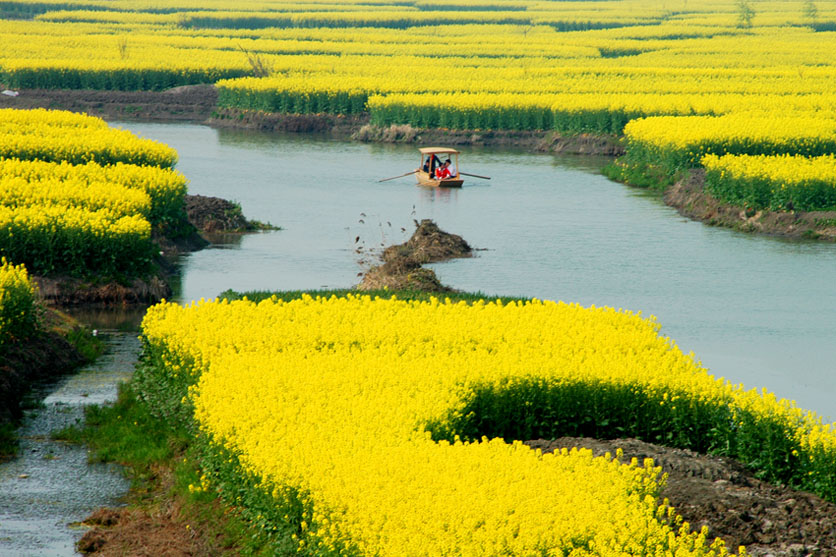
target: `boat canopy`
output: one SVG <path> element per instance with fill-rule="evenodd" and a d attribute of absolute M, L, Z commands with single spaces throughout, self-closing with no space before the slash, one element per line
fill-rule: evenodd
<path fill-rule="evenodd" d="M 444 147 L 426 147 L 418 149 L 422 155 L 443 154 L 459 154 L 459 152 L 455 149 Z"/>

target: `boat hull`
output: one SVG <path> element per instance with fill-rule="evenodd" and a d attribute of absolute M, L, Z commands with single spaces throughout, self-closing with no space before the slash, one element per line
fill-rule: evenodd
<path fill-rule="evenodd" d="M 462 187 L 463 180 L 459 178 L 453 178 L 438 180 L 429 178 L 428 173 L 419 170 L 416 174 L 418 185 L 432 187 Z"/>

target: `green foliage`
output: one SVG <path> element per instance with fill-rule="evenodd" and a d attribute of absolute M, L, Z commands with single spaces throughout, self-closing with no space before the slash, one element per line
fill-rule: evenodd
<path fill-rule="evenodd" d="M 373 298 L 378 297 L 388 299 L 394 296 L 401 300 L 408 300 L 427 301 L 432 297 L 440 299 L 448 298 L 454 302 L 462 301 L 472 303 L 482 300 L 501 300 L 504 305 L 511 302 L 531 300 L 527 298 L 496 296 L 490 296 L 479 292 L 475 293 L 455 292 L 441 295 L 422 291 L 386 290 L 374 290 L 364 291 L 349 289 L 335 289 L 331 290 L 270 291 L 253 291 L 240 293 L 232 290 L 223 291 L 218 297 L 232 301 L 245 298 L 256 303 L 275 296 L 286 301 L 299 299 L 304 295 L 329 298 L 332 296 L 343 297 L 349 294 L 358 295 L 367 295 Z"/>
<path fill-rule="evenodd" d="M 831 210 L 836 208 L 836 188 L 833 183 L 825 179 L 810 179 L 796 184 L 784 184 L 763 175 L 755 176 L 736 175 L 730 172 L 724 172 L 720 169 L 708 169 L 705 176 L 705 189 L 715 197 L 728 203 L 754 209 L 768 209 L 777 211 L 794 210 L 816 211 L 821 210 Z"/>
<path fill-rule="evenodd" d="M 615 181 L 621 182 L 632 186 L 663 190 L 677 181 L 680 177 L 682 173 L 669 174 L 662 169 L 658 167 L 642 163 L 632 163 L 622 158 L 605 166 L 602 170 L 602 174 Z"/>
<path fill-rule="evenodd" d="M 53 434 L 53 438 L 75 442 L 85 442 L 91 446 L 90 460 L 103 462 L 116 462 L 130 466 L 137 479 L 145 478 L 152 473 L 151 466 L 171 458 L 180 453 L 188 442 L 189 437 L 186 431 L 174 424 L 152 414 L 147 406 L 137 399 L 133 386 L 122 384 L 119 389 L 118 399 L 112 404 L 88 406 L 85 410 L 85 421 L 83 425 L 70 426 Z"/>
<path fill-rule="evenodd" d="M 237 554 L 263 556 L 278 555 L 273 549 L 272 540 L 252 522 L 218 505 L 216 492 L 194 489 L 207 474 L 201 467 L 199 445 L 188 430 L 156 415 L 148 404 L 139 399 L 132 384 L 122 384 L 115 403 L 99 406 L 89 406 L 85 412 L 85 423 L 70 427 L 53 434 L 54 438 L 79 443 L 87 443 L 91 449 L 91 460 L 106 462 L 117 462 L 125 465 L 136 487 L 148 492 L 159 473 L 160 466 L 174 469 L 175 482 L 172 495 L 185 501 L 180 514 L 199 523 L 207 538 L 213 540 L 224 548 L 237 550 Z M 209 465 L 222 467 L 228 464 L 205 459 Z M 214 476 L 217 472 L 209 471 Z"/>
<path fill-rule="evenodd" d="M 92 335 L 90 331 L 83 327 L 77 326 L 70 330 L 65 337 L 82 356 L 86 361 L 91 362 L 97 359 L 104 352 L 104 343 L 97 337 Z"/>
<path fill-rule="evenodd" d="M 508 380 L 504 384 L 477 386 L 464 407 L 449 418 L 426 426 L 435 439 L 453 441 L 456 436 L 469 441 L 499 437 L 508 441 L 569 436 L 605 439 L 633 437 L 652 443 L 733 457 L 742 461 L 766 481 L 812 488 L 808 480 L 811 464 L 798 457 L 802 449 L 787 425 L 745 412 L 733 410 L 731 406 L 702 400 L 686 391 L 675 393 L 650 393 L 641 385 L 619 385 L 597 382 L 584 382 L 571 384 L 551 383 L 541 379 Z M 836 496 L 831 476 L 830 497 Z M 836 463 L 833 454 L 828 463 Z"/>
<path fill-rule="evenodd" d="M 542 107 L 496 107 L 490 111 L 479 108 L 464 108 L 442 105 L 425 105 L 415 106 L 398 103 L 388 103 L 384 106 L 376 106 L 370 112 L 370 123 L 379 126 L 388 126 L 394 124 L 406 124 L 418 128 L 442 128 L 467 130 L 504 129 L 527 130 L 545 130 L 554 128 L 554 115 L 550 109 Z"/>
<path fill-rule="evenodd" d="M 49 222 L 29 226 L 15 218 L 0 225 L 0 254 L 12 261 L 24 264 L 32 273 L 45 275 L 64 274 L 78 277 L 127 276 L 132 277 L 145 275 L 151 269 L 154 247 L 149 235 L 127 233 L 106 235 L 82 228 L 59 226 Z"/>
<path fill-rule="evenodd" d="M 211 83 L 220 80 L 247 76 L 249 72 L 239 69 L 205 68 L 201 69 L 123 68 L 109 69 L 49 68 L 21 68 L 3 69 L 1 76 L 4 83 L 11 88 L 70 89 L 83 89 L 140 91 L 144 90 L 159 91 L 178 86 Z"/>
<path fill-rule="evenodd" d="M 349 115 L 365 113 L 369 93 L 358 91 L 354 92 L 342 91 L 337 92 L 321 91 L 306 93 L 287 91 L 270 90 L 258 91 L 245 88 L 234 88 L 218 87 L 218 107 L 235 109 L 298 114 L 319 114 L 323 113 Z"/>
<path fill-rule="evenodd" d="M 738 17 L 738 27 L 743 28 L 751 28 L 753 19 L 755 15 L 755 13 L 748 0 L 737 0 L 736 6 Z"/>

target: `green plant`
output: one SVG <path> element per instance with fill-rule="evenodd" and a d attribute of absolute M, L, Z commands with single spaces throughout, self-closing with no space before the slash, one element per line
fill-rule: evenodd
<path fill-rule="evenodd" d="M 749 0 L 737 0 L 736 6 L 738 17 L 738 27 L 743 28 L 752 28 L 752 21 L 755 15 L 755 12 L 748 1 Z"/>

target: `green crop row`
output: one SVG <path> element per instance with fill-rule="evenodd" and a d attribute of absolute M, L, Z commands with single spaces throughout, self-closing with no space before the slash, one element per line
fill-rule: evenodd
<path fill-rule="evenodd" d="M 12 261 L 23 264 L 34 274 L 63 274 L 86 277 L 92 274 L 139 276 L 148 271 L 153 253 L 149 222 L 139 216 L 113 218 L 107 210 L 92 212 L 77 208 L 60 206 L 10 207 L 0 206 L 0 254 Z"/>
<path fill-rule="evenodd" d="M 304 93 L 276 90 L 265 90 L 259 91 L 243 88 L 231 88 L 219 87 L 218 106 L 222 108 L 229 108 L 270 112 L 305 114 L 327 113 L 348 115 L 359 114 L 365 112 L 368 94 L 363 92 L 353 92 L 341 91 L 337 92 L 319 91 Z"/>
<path fill-rule="evenodd" d="M 55 89 L 81 89 L 134 91 L 149 90 L 159 91 L 178 86 L 208 83 L 213 83 L 221 79 L 241 77 L 248 75 L 247 71 L 239 69 L 224 69 L 214 68 L 196 69 L 134 68 L 90 69 L 59 67 L 21 67 L 19 68 L 4 68 L 2 72 L 2 81 L 8 86 L 14 88 Z"/>

